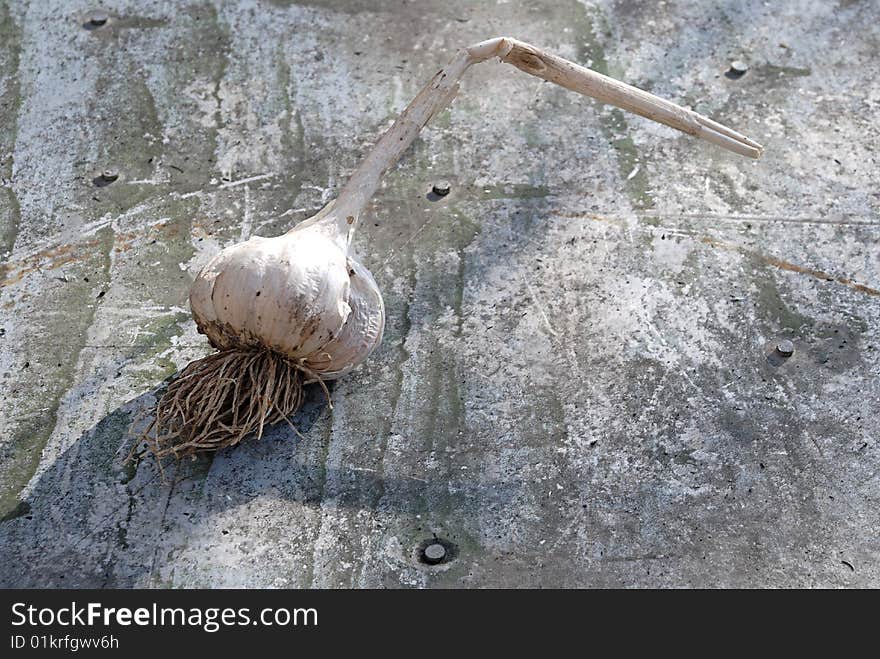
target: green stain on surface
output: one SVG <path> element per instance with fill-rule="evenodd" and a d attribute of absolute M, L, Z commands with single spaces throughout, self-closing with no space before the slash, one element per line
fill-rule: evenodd
<path fill-rule="evenodd" d="M 139 304 L 158 304 L 164 306 L 185 306 L 193 276 L 181 269 L 181 264 L 187 263 L 196 253 L 191 240 L 191 218 L 197 213 L 200 203 L 195 197 L 184 200 L 171 198 L 155 210 L 156 216 L 169 218 L 164 225 L 147 234 L 137 248 L 137 268 L 129 267 L 119 274 L 119 280 L 124 283 L 136 282 L 141 290 L 127 299 Z M 151 239 L 151 235 L 157 235 L 157 239 Z"/>
<path fill-rule="evenodd" d="M 460 494 L 452 493 L 443 483 L 461 477 L 462 473 L 455 458 L 458 446 L 467 429 L 462 387 L 467 368 L 461 364 L 454 351 L 434 336 L 425 336 L 425 370 L 419 386 L 423 406 L 418 415 L 421 421 L 423 437 L 438 461 L 436 469 L 428 478 L 431 485 L 426 502 L 425 521 L 451 531 L 456 509 L 461 505 Z M 453 336 L 460 337 L 462 333 L 464 309 L 464 291 L 468 276 L 466 251 L 481 230 L 481 226 L 459 205 L 435 210 L 449 217 L 437 224 L 422 251 L 421 261 L 429 265 L 419 270 L 419 282 L 429 299 L 427 313 L 429 317 L 420 319 L 420 323 L 431 324 L 449 309 L 454 313 L 456 323 Z M 443 267 L 430 243 L 443 246 L 443 250 L 454 251 L 459 259 L 456 269 Z"/>
<path fill-rule="evenodd" d="M 171 100 L 183 123 L 176 132 L 174 141 L 165 145 L 164 164 L 174 187 L 180 191 L 192 191 L 204 188 L 215 174 L 216 154 L 218 146 L 218 129 L 222 122 L 220 88 L 227 70 L 231 49 L 229 27 L 220 21 L 215 7 L 208 3 L 182 8 L 175 22 L 183 30 L 173 54 L 164 64 L 168 92 L 179 94 L 179 90 L 198 90 L 211 97 L 214 106 L 213 121 L 205 121 L 204 110 L 190 94 L 183 94 Z"/>
<path fill-rule="evenodd" d="M 6 258 L 13 249 L 20 222 L 20 209 L 17 197 L 12 189 L 4 186 L 0 188 L 0 258 Z M 0 278 L 2 278 L 7 270 L 7 265 L 0 263 Z"/>
<path fill-rule="evenodd" d="M 25 501 L 20 501 L 15 507 L 4 514 L 0 518 L 0 523 L 10 521 L 28 515 L 31 511 L 31 506 Z"/>
<path fill-rule="evenodd" d="M 124 29 L 148 29 L 163 28 L 168 26 L 169 20 L 165 18 L 155 18 L 143 16 L 131 15 L 114 17 L 107 25 L 111 30 L 105 30 L 104 33 L 115 30 Z"/>
<path fill-rule="evenodd" d="M 104 228 L 96 235 L 99 244 L 84 251 L 82 257 L 64 266 L 65 284 L 43 285 L 28 303 L 48 311 L 47 319 L 34 328 L 23 351 L 29 367 L 16 366 L 14 387 L 35 393 L 17 405 L 15 422 L 9 425 L 10 440 L 0 450 L 0 460 L 4 467 L 0 482 L 0 515 L 16 509 L 20 492 L 36 471 L 41 453 L 56 426 L 59 403 L 76 379 L 76 366 L 100 303 L 95 294 L 110 289 L 111 255 L 116 239 L 111 228 Z M 148 82 L 132 58 L 120 57 L 115 71 L 98 74 L 89 110 L 107 120 L 95 125 L 90 138 L 95 147 L 93 165 L 96 171 L 110 166 L 120 171 L 120 181 L 98 189 L 89 182 L 80 193 L 78 201 L 94 217 L 120 214 L 155 197 L 156 186 L 126 184 L 125 179 L 150 178 L 156 161 L 184 164 L 170 182 L 185 189 L 204 185 L 210 175 L 216 141 L 216 127 L 203 127 L 197 119 L 188 120 L 183 139 L 167 145 L 149 137 L 165 134 Z M 143 241 L 137 237 L 136 265 L 119 255 L 112 282 L 128 290 L 127 304 L 138 305 L 184 306 L 191 277 L 179 267 L 193 256 L 190 219 L 200 204 L 196 198 L 185 200 L 171 198 L 153 210 L 157 217 L 170 217 L 162 226 L 150 229 Z M 184 12 L 182 21 L 186 35 L 181 41 L 193 65 L 173 68 L 171 84 L 174 89 L 186 88 L 193 78 L 212 80 L 217 89 L 223 74 L 228 41 L 216 36 L 225 32 L 188 14 L 199 10 L 216 23 L 216 13 L 211 7 Z M 138 374 L 150 388 L 176 370 L 170 359 L 161 357 L 180 333 L 187 314 L 175 313 L 147 320 L 133 344 L 113 353 L 122 364 L 134 361 L 155 367 Z M 96 431 L 112 445 L 106 458 L 111 461 L 127 427 L 116 412 L 100 422 Z M 88 44 L 89 55 L 100 60 L 108 45 L 96 39 Z M 119 227 L 122 245 L 131 240 L 131 228 L 123 221 Z M 200 166 L 186 166 L 187 157 Z M 160 231 L 155 241 L 149 234 Z"/>
<path fill-rule="evenodd" d="M 785 66 L 781 66 L 768 63 L 755 68 L 755 74 L 765 79 L 778 79 L 786 77 L 804 77 L 809 76 L 813 73 L 810 68 L 804 68 Z"/>
<path fill-rule="evenodd" d="M 134 64 L 130 64 L 126 75 L 119 75 L 118 71 L 107 72 L 97 79 L 91 103 L 91 113 L 102 113 L 109 117 L 106 130 L 113 138 L 97 140 L 97 163 L 106 163 L 120 172 L 120 180 L 107 186 L 96 189 L 92 197 L 92 213 L 96 215 L 125 212 L 155 194 L 155 186 L 126 184 L 125 180 L 149 179 L 153 172 L 153 162 L 161 157 L 163 150 L 161 142 L 145 135 L 161 135 L 162 127 L 153 97 L 142 76 L 135 68 Z M 112 109 L 108 112 L 108 99 L 112 99 Z"/>
<path fill-rule="evenodd" d="M 160 166 L 170 185 L 180 192 L 198 190 L 207 185 L 213 173 L 218 140 L 217 131 L 222 119 L 220 111 L 220 86 L 227 68 L 231 45 L 228 28 L 219 21 L 216 8 L 208 4 L 184 7 L 173 24 L 180 32 L 176 47 L 165 64 L 167 90 L 178 95 L 180 90 L 205 89 L 211 96 L 215 106 L 212 122 L 205 122 L 203 112 L 186 93 L 170 100 L 184 123 L 175 130 L 175 139 L 163 144 L 158 138 L 164 135 L 163 125 L 142 64 L 134 55 L 120 57 L 114 68 L 105 70 L 98 79 L 92 99 L 93 112 L 105 117 L 105 131 L 113 137 L 98 141 L 98 161 L 117 168 L 121 174 L 120 181 L 97 191 L 99 210 L 118 212 L 154 195 L 158 189 L 153 185 L 130 185 L 125 180 L 149 179 Z M 105 33 L 118 42 L 109 44 L 100 39 L 90 43 L 90 55 L 97 60 L 105 58 L 111 48 L 125 52 L 122 32 L 115 30 Z"/>
<path fill-rule="evenodd" d="M 108 290 L 110 283 L 111 254 L 115 240 L 113 230 L 105 227 L 96 234 L 98 244 L 82 251 L 82 255 L 65 266 L 63 284 L 43 285 L 30 301 L 33 307 L 47 310 L 46 321 L 33 328 L 22 351 L 26 361 L 16 367 L 14 386 L 35 393 L 18 404 L 13 422 L 8 424 L 10 437 L 0 451 L 4 467 L 0 487 L 0 513 L 15 509 L 19 493 L 35 473 L 43 449 L 56 426 L 59 404 L 76 377 L 76 366 L 100 301 L 95 296 Z M 144 133 L 161 134 L 161 127 L 152 97 L 143 79 L 134 66 L 129 64 L 126 76 L 108 72 L 99 76 L 95 83 L 96 94 L 91 96 L 91 111 L 109 118 L 95 127 L 96 163 L 119 169 L 123 179 L 150 175 L 150 159 L 161 155 L 161 145 L 145 139 Z M 91 183 L 81 191 L 80 202 L 89 209 L 92 217 L 127 211 L 147 198 L 153 192 L 119 182 L 96 190 Z M 0 15 L 0 23 L 5 37 L 11 28 L 7 12 Z M 2 137 L 5 148 L 14 140 L 13 128 L 7 128 Z M 100 55 L 101 42 L 90 44 Z M 4 241 L 8 244 L 10 232 L 6 229 Z M 8 111 L 4 94 L 4 115 Z M 4 122 L 3 126 L 14 125 L 14 121 Z M 12 202 L 13 216 L 18 207 Z M 8 172 L 12 163 L 4 163 Z"/>
<path fill-rule="evenodd" d="M 13 20 L 7 3 L 0 3 L 0 258 L 5 258 L 12 250 L 17 234 L 20 221 L 20 210 L 17 198 L 11 186 L 11 180 L 13 168 L 13 155 L 17 133 L 17 117 L 20 105 L 20 86 L 18 76 L 21 46 L 21 31 Z"/>
<path fill-rule="evenodd" d="M 771 329 L 788 329 L 794 332 L 804 331 L 814 326 L 815 321 L 791 308 L 783 297 L 776 282 L 775 270 L 757 255 L 747 257 L 749 264 L 747 270 L 754 273 L 754 281 L 758 294 L 754 301 L 756 315 L 761 319 L 769 323 Z"/>
<path fill-rule="evenodd" d="M 623 185 L 635 208 L 640 210 L 653 208 L 654 202 L 649 193 L 650 187 L 646 164 L 642 162 L 636 147 L 631 137 L 627 135 L 628 125 L 623 111 L 615 108 L 602 115 L 600 120 L 605 133 L 609 138 L 616 154 L 619 172 L 623 180 Z"/>
<path fill-rule="evenodd" d="M 547 190 L 525 186 L 489 187 L 477 189 L 457 189 L 453 181 L 453 192 L 447 197 L 428 200 L 432 182 L 454 170 L 452 154 L 443 150 L 444 158 L 439 159 L 426 142 L 417 140 L 404 156 L 402 165 L 389 172 L 377 197 L 382 200 L 379 226 L 369 226 L 370 241 L 383 253 L 389 240 L 395 253 L 394 270 L 407 278 L 405 289 L 388 301 L 386 345 L 392 346 L 397 378 L 390 406 L 396 409 L 402 390 L 417 409 L 411 410 L 413 425 L 406 431 L 419 446 L 416 450 L 433 455 L 434 463 L 424 475 L 425 482 L 414 478 L 387 492 L 383 486 L 373 493 L 373 501 L 381 507 L 381 499 L 405 496 L 412 515 L 400 518 L 395 532 L 402 537 L 420 539 L 432 531 L 442 533 L 457 545 L 465 535 L 454 521 L 455 511 L 462 503 L 462 493 L 453 491 L 445 484 L 462 476 L 455 459 L 456 448 L 466 430 L 462 383 L 465 373 L 453 350 L 436 334 L 420 331 L 421 344 L 417 355 L 411 355 L 405 345 L 412 326 L 429 326 L 451 310 L 453 316 L 452 338 L 461 335 L 465 285 L 468 277 L 466 251 L 481 230 L 481 224 L 467 212 L 467 204 L 453 202 L 458 195 L 470 203 L 484 195 L 486 199 L 544 196 Z M 393 412 L 379 426 L 391 433 Z M 419 239 L 404 244 L 403 237 L 417 234 Z M 458 263 L 450 267 L 447 259 L 454 252 Z M 364 217 L 363 222 L 369 225 L 371 218 Z"/>
<path fill-rule="evenodd" d="M 141 364 L 148 364 L 150 368 L 138 374 L 136 385 L 151 387 L 175 374 L 177 370 L 176 364 L 170 357 L 163 354 L 172 347 L 174 338 L 182 335 L 182 325 L 190 320 L 190 315 L 184 311 L 179 313 L 151 318 L 142 324 L 135 344 L 127 350 L 123 358 L 127 362 L 133 362 Z M 209 346 L 206 341 L 205 346 L 207 351 Z"/>
<path fill-rule="evenodd" d="M 747 205 L 748 201 L 739 194 L 731 177 L 720 171 L 714 171 L 710 179 L 710 183 L 713 192 L 723 199 L 729 207 L 731 212 L 742 212 Z"/>
<path fill-rule="evenodd" d="M 640 156 L 634 142 L 630 136 L 625 111 L 607 106 L 599 110 L 600 127 L 603 134 L 610 142 L 614 150 L 623 186 L 634 208 L 641 210 L 654 208 L 654 201 L 650 195 L 651 188 L 647 165 Z M 601 41 L 598 36 L 599 32 L 607 33 L 606 19 L 596 10 L 591 10 L 576 2 L 572 17 L 572 27 L 581 40 L 577 43 L 578 62 L 600 73 L 618 78 L 622 78 L 622 71 L 616 71 L 608 61 Z"/>
<path fill-rule="evenodd" d="M 22 400 L 11 423 L 7 424 L 10 439 L 0 447 L 0 462 L 4 465 L 0 485 L 0 516 L 18 507 L 18 495 L 36 471 L 43 448 L 54 430 L 61 399 L 74 380 L 79 354 L 85 346 L 88 329 L 93 322 L 99 301 L 95 299 L 95 289 L 105 290 L 109 284 L 110 254 L 113 247 L 113 232 L 107 227 L 97 234 L 100 244 L 84 259 L 66 268 L 68 282 L 62 285 L 47 286 L 31 300 L 34 306 L 51 310 L 60 321 L 35 329 L 26 344 L 27 366 L 18 363 L 15 386 L 32 391 L 33 395 Z"/>
<path fill-rule="evenodd" d="M 87 441 L 90 465 L 97 467 L 100 472 L 108 476 L 113 476 L 118 468 L 120 459 L 117 454 L 121 441 L 128 433 L 131 422 L 131 415 L 129 411 L 118 408 L 100 420 L 90 432 Z M 133 472 L 125 481 L 130 480 L 134 476 Z"/>
<path fill-rule="evenodd" d="M 301 165 L 305 159 L 305 152 L 304 129 L 299 111 L 293 101 L 295 85 L 289 65 L 279 53 L 278 80 L 278 85 L 281 95 L 282 112 L 279 117 L 282 151 L 282 155 L 288 178 L 285 188 L 285 205 L 292 207 L 300 193 L 302 177 L 297 175 L 296 165 Z"/>

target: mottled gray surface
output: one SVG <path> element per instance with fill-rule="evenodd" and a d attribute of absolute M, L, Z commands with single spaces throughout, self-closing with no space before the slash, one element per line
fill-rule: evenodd
<path fill-rule="evenodd" d="M 7 586 L 869 586 L 880 587 L 880 378 L 880 278 L 877 155 L 880 144 L 880 9 L 874 0 L 829 2 L 456 1 L 177 2 L 108 0 L 109 23 L 86 30 L 90 1 L 0 0 L 0 373 L 0 584 Z M 456 105 L 435 119 L 377 196 L 354 247 L 384 290 L 389 317 L 385 341 L 366 365 L 334 386 L 331 411 L 316 390 L 298 420 L 305 439 L 280 426 L 263 439 L 167 471 L 163 482 L 150 459 L 126 469 L 131 423 L 146 414 L 162 381 L 209 349 L 189 318 L 185 294 L 194 274 L 218 249 L 253 234 L 276 235 L 328 201 L 377 135 L 458 46 L 500 34 L 516 36 L 695 108 L 765 143 L 767 156 L 755 163 L 490 62 L 470 72 Z M 435 535 L 449 545 L 450 562 L 421 565 L 417 550 Z M 438 178 L 452 181 L 452 193 L 438 202 L 425 196 Z M 119 180 L 101 188 L 92 180 L 108 166 L 120 170 Z M 777 340 L 788 337 L 797 349 L 788 360 L 772 354 Z M 739 80 L 724 76 L 734 58 L 750 65 Z"/>

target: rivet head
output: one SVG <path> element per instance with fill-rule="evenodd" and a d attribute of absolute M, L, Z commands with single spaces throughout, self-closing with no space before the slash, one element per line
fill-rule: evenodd
<path fill-rule="evenodd" d="M 105 181 L 112 182 L 118 179 L 119 175 L 118 171 L 114 169 L 106 169 L 101 174 L 101 178 Z"/>
<path fill-rule="evenodd" d="M 109 16 L 106 12 L 102 11 L 94 11 L 89 15 L 88 19 L 88 23 L 93 26 L 101 26 L 107 23 Z"/>
<path fill-rule="evenodd" d="M 789 339 L 785 339 L 778 342 L 776 346 L 776 352 L 782 356 L 787 357 L 791 356 L 794 352 L 795 349 L 793 343 Z"/>
<path fill-rule="evenodd" d="M 439 196 L 443 196 L 448 195 L 451 189 L 450 183 L 446 181 L 441 181 L 434 184 L 432 189 L 435 194 Z"/>
<path fill-rule="evenodd" d="M 735 60 L 729 64 L 730 66 L 727 72 L 727 76 L 730 78 L 738 78 L 744 75 L 748 70 L 748 65 L 744 62 L 740 60 Z"/>
<path fill-rule="evenodd" d="M 431 543 L 423 551 L 423 558 L 426 563 L 431 564 L 437 564 L 443 561 L 446 556 L 447 552 L 446 548 L 441 543 Z"/>

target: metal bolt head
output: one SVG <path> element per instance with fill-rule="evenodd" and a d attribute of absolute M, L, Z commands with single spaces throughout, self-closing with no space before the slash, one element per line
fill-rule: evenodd
<path fill-rule="evenodd" d="M 432 189 L 435 194 L 439 196 L 444 196 L 448 195 L 451 189 L 449 182 L 445 181 L 441 181 L 434 184 Z"/>
<path fill-rule="evenodd" d="M 92 26 L 101 26 L 107 23 L 109 19 L 109 15 L 105 12 L 100 10 L 92 12 L 89 16 L 88 21 Z"/>
<path fill-rule="evenodd" d="M 740 60 L 734 60 L 730 65 L 730 71 L 734 74 L 740 76 L 745 74 L 748 70 L 748 65 L 744 62 Z"/>
<path fill-rule="evenodd" d="M 101 178 L 105 181 L 112 182 L 118 179 L 119 175 L 118 171 L 114 169 L 106 169 L 101 174 Z"/>
<path fill-rule="evenodd" d="M 447 552 L 445 547 L 439 543 L 432 543 L 423 550 L 423 557 L 426 563 L 431 564 L 437 564 L 443 561 Z"/>
<path fill-rule="evenodd" d="M 787 357 L 791 356 L 794 352 L 795 349 L 793 343 L 789 339 L 785 339 L 778 342 L 776 346 L 776 352 L 782 356 Z"/>

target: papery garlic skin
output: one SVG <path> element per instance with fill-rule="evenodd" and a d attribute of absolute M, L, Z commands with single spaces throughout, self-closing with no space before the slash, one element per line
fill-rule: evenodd
<path fill-rule="evenodd" d="M 361 363 L 380 342 L 384 326 L 384 306 L 378 287 L 369 271 L 347 255 L 347 247 L 330 221 L 301 225 L 285 235 L 274 238 L 256 237 L 223 250 L 208 263 L 198 275 L 190 291 L 190 303 L 199 331 L 207 335 L 213 346 L 219 349 L 264 349 L 273 351 L 298 362 L 325 379 L 339 377 Z"/>
<path fill-rule="evenodd" d="M 384 303 L 379 288 L 369 270 L 353 259 L 349 259 L 349 273 L 351 285 L 351 292 L 348 300 L 351 311 L 339 335 L 315 354 L 309 357 L 307 364 L 311 370 L 321 374 L 323 379 L 334 379 L 344 376 L 368 357 L 375 347 L 381 343 L 385 321 Z"/>

